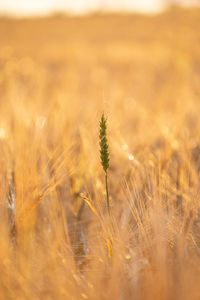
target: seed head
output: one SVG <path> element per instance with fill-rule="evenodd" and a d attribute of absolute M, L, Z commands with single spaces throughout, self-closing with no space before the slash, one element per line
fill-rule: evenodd
<path fill-rule="evenodd" d="M 108 166 L 109 168 L 109 154 L 108 149 L 107 136 L 106 132 L 107 126 L 107 120 L 104 116 L 104 114 L 103 114 L 100 121 L 100 132 L 99 136 L 100 140 L 100 151 L 101 163 L 105 172 L 107 172 Z"/>

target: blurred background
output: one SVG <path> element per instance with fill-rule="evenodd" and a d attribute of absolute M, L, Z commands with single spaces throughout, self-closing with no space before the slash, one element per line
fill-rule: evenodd
<path fill-rule="evenodd" d="M 38 15 L 51 13 L 55 12 L 78 13 L 82 13 L 96 11 L 136 11 L 148 13 L 160 12 L 167 7 L 171 5 L 178 5 L 189 6 L 196 5 L 200 4 L 200 0 L 108 0 L 78 0 L 74 1 L 64 0 L 44 0 L 42 1 L 38 0 L 32 1 L 20 0 L 16 1 L 12 0 L 0 0 L 0 9 L 1 13 L 16 15 L 18 16 L 23 15 Z"/>

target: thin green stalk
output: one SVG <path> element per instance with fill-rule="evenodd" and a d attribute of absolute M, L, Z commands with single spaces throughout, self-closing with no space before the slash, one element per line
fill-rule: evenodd
<path fill-rule="evenodd" d="M 109 196 L 108 185 L 108 181 L 107 170 L 105 174 L 105 179 L 106 191 L 107 205 L 108 211 L 109 216 L 110 214 L 110 205 Z"/>

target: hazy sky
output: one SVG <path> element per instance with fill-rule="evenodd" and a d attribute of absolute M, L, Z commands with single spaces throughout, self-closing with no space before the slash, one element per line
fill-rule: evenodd
<path fill-rule="evenodd" d="M 195 4 L 196 3 L 200 3 L 200 0 L 0 0 L 0 13 L 7 13 L 24 15 L 35 14 L 44 14 L 55 11 L 69 11 L 77 13 L 101 9 L 116 10 L 136 10 L 146 12 L 154 12 L 162 10 L 167 3 L 181 3 L 187 5 Z"/>

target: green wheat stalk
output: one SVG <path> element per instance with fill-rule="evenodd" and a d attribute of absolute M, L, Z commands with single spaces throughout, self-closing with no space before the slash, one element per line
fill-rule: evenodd
<path fill-rule="evenodd" d="M 107 207 L 109 215 L 110 215 L 110 203 L 109 199 L 108 182 L 108 177 L 109 159 L 108 143 L 107 136 L 107 120 L 104 116 L 104 114 L 103 114 L 100 121 L 100 131 L 99 135 L 100 143 L 99 141 L 100 147 L 100 151 L 101 163 L 105 173 L 105 185 L 106 191 Z"/>

